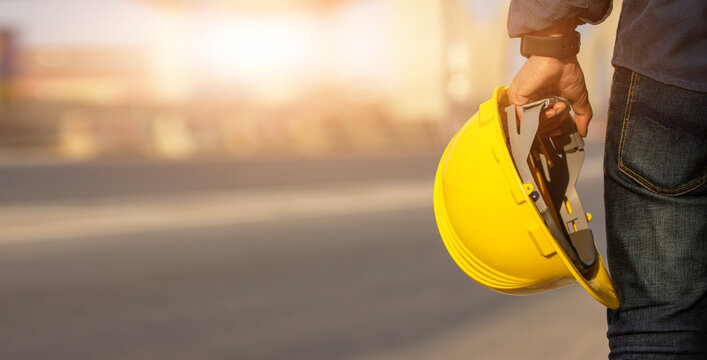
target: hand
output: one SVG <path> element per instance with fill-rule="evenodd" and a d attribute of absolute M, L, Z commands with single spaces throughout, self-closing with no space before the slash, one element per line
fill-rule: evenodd
<path fill-rule="evenodd" d="M 507 94 L 510 102 L 516 105 L 519 111 L 519 106 L 551 96 L 557 95 L 565 97 L 569 100 L 575 113 L 575 121 L 578 132 L 582 136 L 586 136 L 588 126 L 593 114 L 588 99 L 588 94 L 583 73 L 575 56 L 563 59 L 538 56 L 531 56 L 525 63 L 514 79 L 508 89 Z M 565 103 L 558 102 L 551 108 L 546 110 L 539 129 L 540 135 L 559 135 L 560 131 L 557 127 L 569 114 Z"/>

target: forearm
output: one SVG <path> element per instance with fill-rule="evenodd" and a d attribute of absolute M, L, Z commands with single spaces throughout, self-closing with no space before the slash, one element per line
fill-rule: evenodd
<path fill-rule="evenodd" d="M 561 20 L 561 21 L 546 28 L 536 31 L 529 32 L 529 34 L 547 36 L 557 36 L 566 35 L 572 33 L 580 23 L 580 21 L 577 17 Z"/>
<path fill-rule="evenodd" d="M 608 16 L 612 8 L 612 0 L 590 0 L 580 4 L 574 4 L 578 1 L 568 0 L 512 0 L 509 7 L 508 22 L 508 32 L 511 37 L 517 37 L 531 33 L 541 35 L 555 35 L 547 32 L 558 31 L 562 34 L 566 34 L 574 30 L 576 26 L 585 23 L 598 24 Z"/>

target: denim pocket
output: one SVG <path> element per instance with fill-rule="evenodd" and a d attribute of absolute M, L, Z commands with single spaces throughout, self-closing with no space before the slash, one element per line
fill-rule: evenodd
<path fill-rule="evenodd" d="M 707 142 L 698 131 L 690 131 L 691 127 L 700 126 L 703 119 L 699 118 L 702 109 L 686 102 L 688 99 L 668 95 L 664 92 L 652 90 L 652 80 L 633 72 L 629 86 L 628 97 L 622 124 L 618 155 L 618 167 L 621 172 L 639 184 L 652 192 L 668 196 L 676 196 L 688 193 L 702 186 L 707 180 Z"/>

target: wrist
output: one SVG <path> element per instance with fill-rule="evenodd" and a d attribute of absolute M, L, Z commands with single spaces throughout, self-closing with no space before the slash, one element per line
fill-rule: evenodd
<path fill-rule="evenodd" d="M 521 54 L 527 58 L 531 56 L 537 56 L 552 57 L 560 59 L 576 56 L 579 51 L 580 45 L 580 34 L 574 30 L 569 34 L 556 34 L 556 30 L 552 30 L 553 35 L 540 35 L 536 33 L 528 34 L 524 35 L 521 39 L 521 46 L 520 50 Z"/>

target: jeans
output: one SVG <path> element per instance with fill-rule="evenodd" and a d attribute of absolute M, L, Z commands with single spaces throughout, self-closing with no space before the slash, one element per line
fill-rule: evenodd
<path fill-rule="evenodd" d="M 609 359 L 707 359 L 707 184 L 707 93 L 700 93 L 664 84 L 621 67 L 617 67 L 614 74 L 607 129 L 604 165 L 604 175 L 608 263 L 621 305 L 618 310 L 608 310 L 608 337 L 611 351 Z"/>

